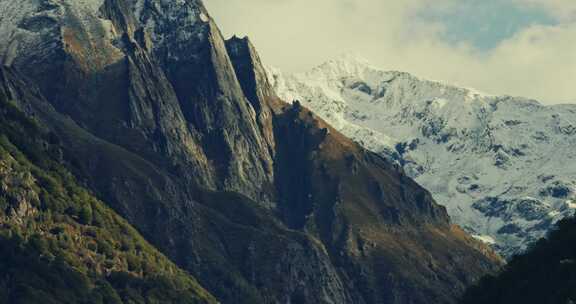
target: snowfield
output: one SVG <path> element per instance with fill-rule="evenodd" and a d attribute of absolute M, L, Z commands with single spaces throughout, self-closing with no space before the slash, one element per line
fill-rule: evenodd
<path fill-rule="evenodd" d="M 367 148 L 399 163 L 409 175 L 430 191 L 438 202 L 446 206 L 454 222 L 460 225 L 477 238 L 491 244 L 506 257 L 523 250 L 532 242 L 544 236 L 557 220 L 575 214 L 576 200 L 576 105 L 545 106 L 533 100 L 507 96 L 493 96 L 439 82 L 424 80 L 402 72 L 382 71 L 355 57 L 346 56 L 328 62 L 308 72 L 299 74 L 285 74 L 273 68 L 269 68 L 269 77 L 280 97 L 288 101 L 297 100 L 314 111 L 342 132 Z"/>

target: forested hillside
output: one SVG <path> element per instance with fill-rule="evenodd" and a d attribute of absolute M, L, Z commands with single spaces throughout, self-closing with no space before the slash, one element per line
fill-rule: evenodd
<path fill-rule="evenodd" d="M 511 303 L 534 304 L 571 304 L 576 302 L 576 218 L 570 218 L 559 222 L 556 229 L 552 231 L 548 237 L 537 242 L 524 254 L 513 257 L 502 273 L 496 276 L 489 276 L 483 279 L 477 286 L 470 289 L 465 295 L 462 304 L 507 304 Z"/>
<path fill-rule="evenodd" d="M 46 132 L 34 121 L 29 119 L 5 98 L 0 99 L 0 303 L 12 304 L 25 303 L 215 303 L 214 299 L 189 275 L 181 270 L 144 240 L 134 228 L 79 184 L 75 179 L 61 164 L 61 150 L 57 136 Z"/>

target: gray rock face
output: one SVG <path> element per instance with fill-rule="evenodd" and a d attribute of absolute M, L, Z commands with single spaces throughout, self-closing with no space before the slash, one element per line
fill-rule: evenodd
<path fill-rule="evenodd" d="M 14 12 L 11 18 L 0 21 L 2 62 L 11 67 L 1 69 L 3 93 L 62 140 L 63 160 L 83 181 L 176 263 L 192 274 L 223 303 L 429 303 L 453 303 L 466 286 L 499 266 L 499 258 L 451 224 L 445 210 L 433 201 L 429 193 L 384 159 L 359 147 L 300 105 L 290 106 L 279 100 L 269 84 L 256 50 L 247 39 L 224 40 L 200 1 L 185 0 L 138 0 L 26 1 L 17 9 L 10 0 L 0 0 L 0 12 Z M 41 14 L 53 20 L 23 21 Z M 44 43 L 49 47 L 39 51 L 36 47 Z"/>
<path fill-rule="evenodd" d="M 98 136 L 145 156 L 156 163 L 172 167 L 179 175 L 212 189 L 238 191 L 260 201 L 270 203 L 273 198 L 259 190 L 265 184 L 272 184 L 271 157 L 256 120 L 255 111 L 244 95 L 227 52 L 222 36 L 202 5 L 194 1 L 93 1 L 89 4 L 45 1 L 27 1 L 17 10 L 20 18 L 17 24 L 38 16 L 51 15 L 54 25 L 35 32 L 16 26 L 11 28 L 10 23 L 3 26 L 7 33 L 0 42 L 6 49 L 16 50 L 4 56 L 2 61 L 23 71 L 37 82 L 42 92 L 58 110 L 69 115 L 78 123 Z M 12 6 L 3 0 L 2 7 Z M 55 85 L 55 77 L 63 82 Z"/>
<path fill-rule="evenodd" d="M 240 39 L 235 36 L 226 42 L 228 53 L 232 61 L 237 76 L 239 80 L 245 95 L 248 99 L 256 112 L 259 126 L 263 133 L 264 138 L 272 156 L 274 156 L 275 142 L 273 131 L 273 123 L 274 109 L 278 109 L 283 103 L 277 96 L 268 80 L 267 75 L 259 56 L 256 50 L 247 37 Z"/>

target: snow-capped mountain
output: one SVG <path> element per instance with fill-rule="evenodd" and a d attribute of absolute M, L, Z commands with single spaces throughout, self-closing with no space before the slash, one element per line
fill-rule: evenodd
<path fill-rule="evenodd" d="M 431 192 L 437 201 L 446 206 L 453 220 L 478 238 L 492 244 L 505 257 L 523 250 L 533 241 L 545 235 L 557 220 L 573 214 L 576 204 L 576 105 L 545 106 L 533 100 L 506 96 L 492 96 L 442 83 L 420 79 L 407 73 L 380 70 L 353 56 L 345 56 L 328 62 L 305 73 L 287 75 L 273 68 L 269 68 L 269 77 L 280 97 L 286 100 L 297 100 L 314 111 L 342 132 L 367 148 L 393 159 L 412 177 Z"/>

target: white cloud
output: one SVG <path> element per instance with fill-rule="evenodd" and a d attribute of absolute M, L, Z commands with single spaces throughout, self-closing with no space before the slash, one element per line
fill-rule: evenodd
<path fill-rule="evenodd" d="M 576 19 L 576 1 L 572 0 L 513 0 L 519 4 L 535 6 L 540 7 L 547 10 L 561 20 L 566 21 L 572 21 Z"/>
<path fill-rule="evenodd" d="M 206 0 L 206 4 L 227 35 L 234 33 L 250 35 L 266 62 L 289 71 L 304 70 L 342 53 L 355 52 L 365 57 L 375 64 L 387 69 L 404 70 L 426 78 L 437 79 L 479 89 L 488 93 L 518 95 L 535 98 L 548 103 L 576 101 L 576 23 L 571 21 L 569 12 L 576 6 L 571 0 L 508 0 L 521 2 L 525 5 L 544 7 L 554 12 L 561 22 L 556 26 L 532 26 L 519 32 L 488 52 L 481 52 L 464 42 L 457 45 L 447 43 L 441 37 L 445 25 L 441 22 L 431 22 L 418 17 L 419 10 L 432 7 L 431 1 L 423 0 L 392 1 L 386 0 Z M 449 9 L 455 0 L 434 0 L 434 9 Z"/>

